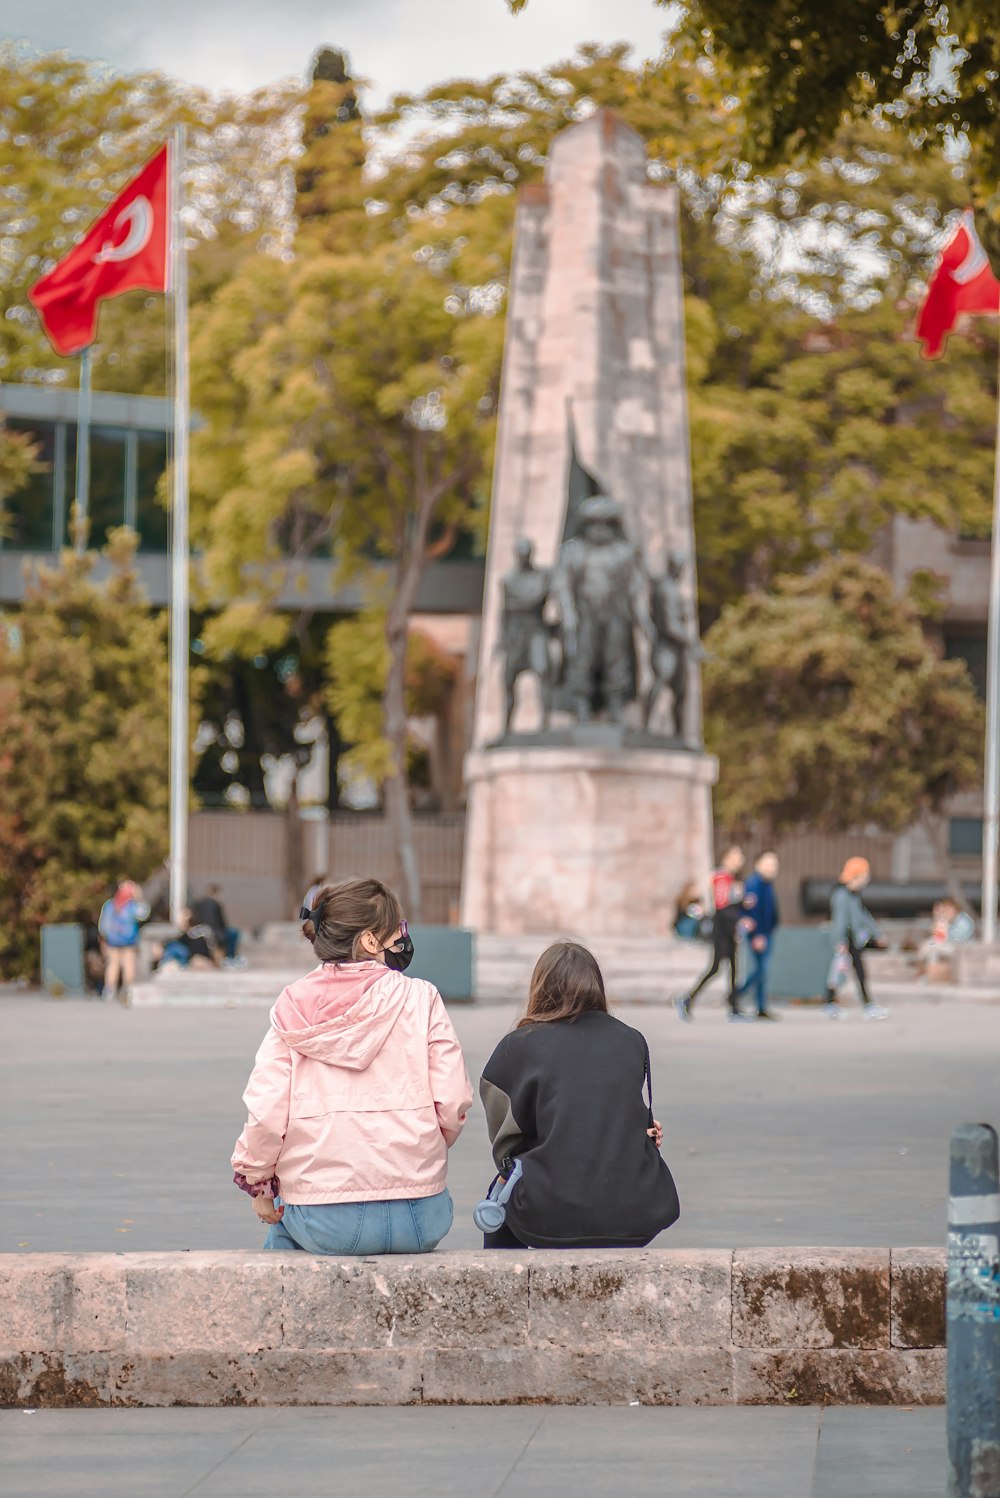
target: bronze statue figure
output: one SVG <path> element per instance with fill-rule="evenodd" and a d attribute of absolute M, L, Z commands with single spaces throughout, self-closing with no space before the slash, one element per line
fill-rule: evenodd
<path fill-rule="evenodd" d="M 704 652 L 698 640 L 681 583 L 685 564 L 684 556 L 676 552 L 669 555 L 666 576 L 654 580 L 650 586 L 651 613 L 656 632 L 651 659 L 653 678 L 644 706 L 644 727 L 648 729 L 657 700 L 665 686 L 670 689 L 672 702 L 673 735 L 683 739 L 690 663 L 704 658 Z"/>
<path fill-rule="evenodd" d="M 515 707 L 515 689 L 518 678 L 525 672 L 535 675 L 539 681 L 542 709 L 542 730 L 548 729 L 552 705 L 553 675 L 549 652 L 550 631 L 543 617 L 550 587 L 550 573 L 546 570 L 535 567 L 533 561 L 533 543 L 528 538 L 520 538 L 515 545 L 516 566 L 502 578 L 502 598 L 501 635 L 498 649 L 504 658 L 504 676 L 506 699 L 505 732 L 510 732 Z"/>
<path fill-rule="evenodd" d="M 638 696 L 636 637 L 637 630 L 653 640 L 654 630 L 649 610 L 648 585 L 635 546 L 625 537 L 621 507 L 606 495 L 596 495 L 582 502 L 579 512 L 581 533 L 563 544 L 551 589 L 561 616 L 566 684 L 578 723 L 587 724 L 593 715 L 605 709 L 612 723 L 622 723 L 624 707 Z"/>

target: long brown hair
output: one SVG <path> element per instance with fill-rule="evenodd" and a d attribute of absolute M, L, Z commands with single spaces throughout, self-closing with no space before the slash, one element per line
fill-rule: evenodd
<path fill-rule="evenodd" d="M 361 946 L 361 936 L 367 931 L 373 932 L 380 941 L 392 935 L 402 922 L 402 911 L 396 895 L 379 880 L 354 878 L 334 884 L 324 884 L 314 897 L 312 908 L 316 918 L 305 921 L 302 932 L 313 945 L 316 957 L 321 962 L 352 962 L 368 956 Z"/>
<path fill-rule="evenodd" d="M 539 957 L 532 975 L 526 1012 L 516 1028 L 565 1019 L 573 1020 L 583 1013 L 594 1011 L 607 1012 L 607 1000 L 603 978 L 599 965 L 591 952 L 579 943 L 561 940 L 549 946 Z"/>

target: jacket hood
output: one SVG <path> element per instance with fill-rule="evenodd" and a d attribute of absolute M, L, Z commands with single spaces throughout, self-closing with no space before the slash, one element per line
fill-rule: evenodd
<path fill-rule="evenodd" d="M 284 989 L 271 1013 L 271 1024 L 278 1035 L 292 1050 L 321 1061 L 359 1071 L 367 1068 L 385 1044 L 405 1003 L 409 980 L 375 961 L 323 965 Z"/>

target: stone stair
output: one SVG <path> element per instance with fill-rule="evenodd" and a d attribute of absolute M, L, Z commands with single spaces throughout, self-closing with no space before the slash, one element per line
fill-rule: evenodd
<path fill-rule="evenodd" d="M 594 937 L 586 941 L 602 969 L 609 1000 L 620 1002 L 664 1002 L 691 985 L 707 965 L 710 948 L 704 944 L 657 937 L 634 938 Z M 524 1002 L 527 996 L 531 974 L 538 956 L 558 935 L 517 937 L 481 934 L 476 939 L 476 999 L 482 1002 Z"/>
<path fill-rule="evenodd" d="M 308 971 L 313 965 L 310 951 L 297 926 L 266 927 L 258 939 L 244 943 L 245 968 L 192 972 L 171 967 L 136 984 L 132 1000 L 134 1007 L 169 1006 L 241 1007 L 271 1005 L 283 987 Z M 706 965 L 708 946 L 658 938 L 635 939 L 594 938 L 589 944 L 602 967 L 610 999 L 620 1002 L 664 1002 L 693 981 Z M 523 1003 L 527 996 L 531 973 L 538 956 L 555 936 L 510 937 L 481 934 L 475 944 L 475 995 L 480 1003 Z"/>
<path fill-rule="evenodd" d="M 286 984 L 293 982 L 313 966 L 312 955 L 296 924 L 282 923 L 264 928 L 257 939 L 245 942 L 246 968 L 194 973 L 173 968 L 136 983 L 132 1000 L 134 1007 L 269 1007 Z M 702 943 L 655 937 L 630 938 L 594 937 L 587 942 L 602 968 L 609 1000 L 619 1003 L 664 1004 L 691 986 L 708 963 L 710 948 Z M 559 935 L 505 936 L 480 933 L 475 942 L 475 1001 L 520 1005 L 526 1001 L 532 969 L 542 950 Z M 967 1001 L 1000 1002 L 1000 981 L 976 974 L 977 981 L 948 985 L 929 985 L 916 980 L 912 957 L 897 951 L 870 954 L 866 960 L 873 997 L 887 1003 Z M 722 1004 L 726 982 L 721 972 L 704 993 L 705 1004 Z M 853 1004 L 853 986 L 847 985 L 847 1002 Z"/>

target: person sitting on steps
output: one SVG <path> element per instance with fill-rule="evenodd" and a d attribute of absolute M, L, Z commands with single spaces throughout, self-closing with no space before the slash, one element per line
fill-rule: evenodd
<path fill-rule="evenodd" d="M 517 1159 L 523 1171 L 507 1204 L 507 1220 L 499 1230 L 484 1234 L 485 1248 L 642 1247 L 677 1220 L 680 1209 L 673 1178 L 659 1152 L 663 1131 L 642 1094 L 649 1077 L 647 1045 L 642 1035 L 609 1013 L 602 974 L 593 954 L 576 942 L 556 942 L 540 956 L 532 976 L 526 1012 L 515 1029 L 499 1042 L 483 1071 L 480 1088 L 496 1168 L 505 1179 Z"/>
<path fill-rule="evenodd" d="M 249 1117 L 232 1156 L 235 1183 L 252 1196 L 256 1217 L 269 1227 L 264 1249 L 336 1255 L 413 1254 L 432 1251 L 451 1228 L 454 1207 L 447 1186 L 448 1152 L 463 1130 L 473 1097 L 461 1049 L 440 994 L 428 981 L 404 976 L 414 950 L 396 895 L 377 879 L 354 879 L 321 887 L 302 927 L 320 965 L 280 993 L 244 1095 Z"/>

